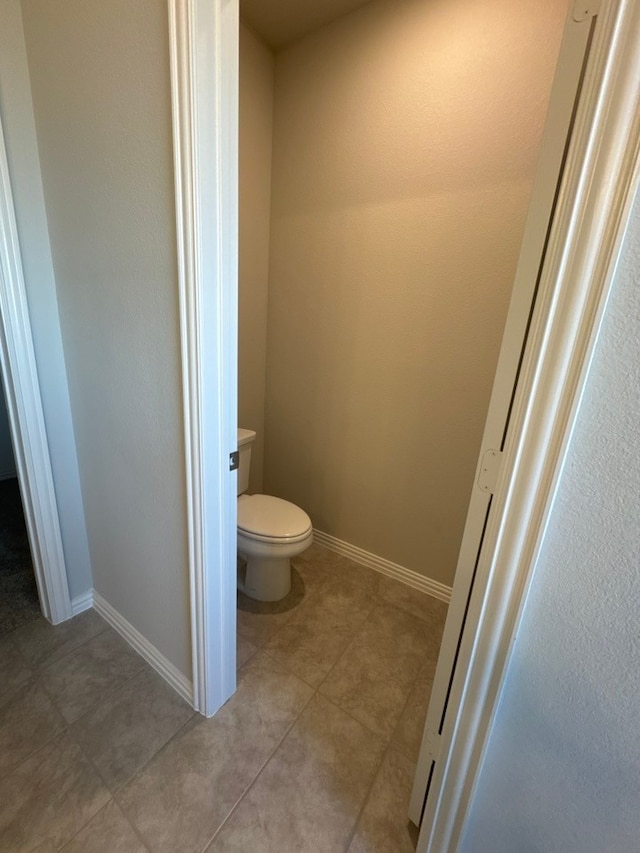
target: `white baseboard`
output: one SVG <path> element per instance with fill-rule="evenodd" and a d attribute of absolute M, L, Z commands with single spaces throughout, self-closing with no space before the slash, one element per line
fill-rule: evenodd
<path fill-rule="evenodd" d="M 94 595 L 93 590 L 89 590 L 89 591 L 71 600 L 72 616 L 76 616 L 83 612 L 92 608 L 94 604 Z"/>
<path fill-rule="evenodd" d="M 314 528 L 313 534 L 315 542 L 358 563 L 381 573 L 442 601 L 449 602 L 451 597 L 451 587 L 424 576 L 414 571 L 380 557 Z"/>
<path fill-rule="evenodd" d="M 98 593 L 94 590 L 92 594 L 93 606 L 99 615 L 127 641 L 131 647 L 155 669 L 179 695 L 193 707 L 193 690 L 191 681 L 160 653 L 158 649 L 153 645 L 117 611 Z"/>

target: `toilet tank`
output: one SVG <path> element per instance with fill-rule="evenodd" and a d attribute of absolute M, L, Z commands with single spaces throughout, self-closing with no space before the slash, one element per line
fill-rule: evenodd
<path fill-rule="evenodd" d="M 237 485 L 237 495 L 241 495 L 248 489 L 251 457 L 251 448 L 256 436 L 256 432 L 251 430 L 239 428 L 237 442 L 239 454 L 239 463 Z"/>

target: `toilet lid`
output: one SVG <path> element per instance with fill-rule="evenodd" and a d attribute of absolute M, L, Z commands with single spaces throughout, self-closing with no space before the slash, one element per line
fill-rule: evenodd
<path fill-rule="evenodd" d="M 294 504 L 276 497 L 265 495 L 242 496 L 238 503 L 238 530 L 247 536 L 272 540 L 276 539 L 291 542 L 302 539 L 308 534 L 312 527 L 310 518 L 304 511 Z"/>

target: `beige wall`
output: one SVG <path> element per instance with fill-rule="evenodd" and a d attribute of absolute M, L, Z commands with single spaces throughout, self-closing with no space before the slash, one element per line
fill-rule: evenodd
<path fill-rule="evenodd" d="M 447 0 L 376 0 L 276 55 L 267 371 L 265 488 L 306 508 L 318 529 L 442 582 L 452 582 L 540 140 L 548 94 L 566 8 L 566 0 Z"/>
<path fill-rule="evenodd" d="M 269 245 L 274 67 L 274 56 L 267 46 L 245 26 L 240 24 L 239 161 L 239 237 L 238 422 L 241 427 L 257 430 L 257 437 L 252 449 L 250 492 L 261 492 L 263 488 L 263 463 Z"/>
<path fill-rule="evenodd" d="M 22 7 L 46 203 L 95 589 L 185 674 L 190 675 L 190 640 L 185 492 L 172 157 L 167 13 L 165 0 L 58 0 L 24 0 Z"/>

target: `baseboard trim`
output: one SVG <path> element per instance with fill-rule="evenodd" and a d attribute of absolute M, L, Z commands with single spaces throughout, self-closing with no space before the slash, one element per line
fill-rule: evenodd
<path fill-rule="evenodd" d="M 358 563 L 438 599 L 446 602 L 450 601 L 452 589 L 448 586 L 424 576 L 414 571 L 373 554 L 314 528 L 314 541 L 318 544 L 344 556 Z"/>
<path fill-rule="evenodd" d="M 72 616 L 76 616 L 83 612 L 92 608 L 94 604 L 94 595 L 93 590 L 89 590 L 89 591 L 74 598 L 71 601 Z"/>
<path fill-rule="evenodd" d="M 193 707 L 193 691 L 191 681 L 160 653 L 158 649 L 152 644 L 98 593 L 94 590 L 92 594 L 93 606 L 97 613 L 115 630 L 119 633 L 140 656 L 146 660 L 189 705 Z"/>

